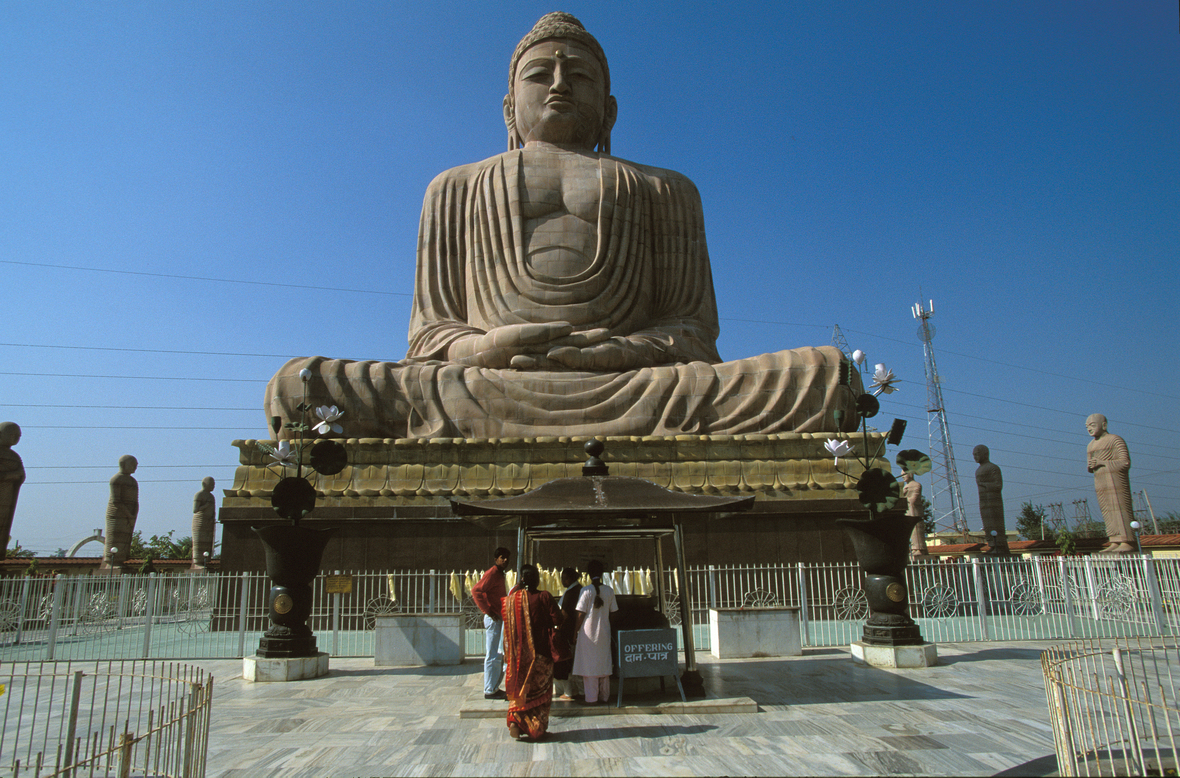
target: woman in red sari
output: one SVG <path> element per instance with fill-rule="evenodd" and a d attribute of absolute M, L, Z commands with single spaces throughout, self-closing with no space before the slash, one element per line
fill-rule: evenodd
<path fill-rule="evenodd" d="M 515 740 L 525 736 L 533 740 L 540 740 L 547 731 L 552 696 L 553 674 L 553 660 L 551 654 L 551 641 L 554 629 L 562 623 L 563 615 L 550 594 L 540 589 L 540 577 L 536 566 L 525 564 L 520 571 L 520 582 L 505 599 L 503 605 L 504 633 L 504 654 L 506 665 L 505 687 L 509 702 L 507 721 L 510 734 Z"/>

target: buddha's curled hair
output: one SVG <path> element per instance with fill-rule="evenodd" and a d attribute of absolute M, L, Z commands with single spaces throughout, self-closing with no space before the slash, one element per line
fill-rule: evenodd
<path fill-rule="evenodd" d="M 604 570 L 602 562 L 594 560 L 588 564 L 586 572 L 590 578 L 595 590 L 594 609 L 601 608 L 604 602 L 599 592 L 599 587 L 602 582 L 602 578 Z"/>

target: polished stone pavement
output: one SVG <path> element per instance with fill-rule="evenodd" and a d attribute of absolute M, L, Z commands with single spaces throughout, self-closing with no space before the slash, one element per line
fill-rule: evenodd
<path fill-rule="evenodd" d="M 216 675 L 207 771 L 208 778 L 482 775 L 1044 775 L 1056 770 L 1039 658 L 1048 642 L 939 644 L 940 665 L 924 669 L 872 669 L 854 664 L 847 649 L 807 649 L 801 657 L 731 660 L 700 656 L 701 670 L 711 700 L 752 698 L 757 712 L 701 713 L 636 699 L 637 707 L 593 709 L 594 715 L 552 717 L 549 739 L 535 744 L 510 740 L 503 718 L 460 718 L 460 710 L 482 706 L 482 662 L 446 668 L 375 668 L 371 659 L 333 659 L 328 677 L 289 683 L 254 684 L 243 681 L 241 660 L 196 661 Z"/>

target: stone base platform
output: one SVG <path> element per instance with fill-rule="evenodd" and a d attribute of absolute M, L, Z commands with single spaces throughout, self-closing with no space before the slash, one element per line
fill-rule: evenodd
<path fill-rule="evenodd" d="M 322 569 L 385 570 L 397 568 L 487 569 L 489 551 L 499 545 L 516 547 L 516 531 L 489 532 L 454 516 L 447 498 L 486 499 L 522 494 L 556 478 L 581 476 L 586 436 L 483 439 L 342 439 L 349 464 L 335 476 L 312 475 L 318 505 L 304 523 L 339 528 L 325 552 Z M 686 554 L 690 564 L 775 563 L 802 561 L 833 563 L 856 560 L 851 544 L 833 520 L 865 514 L 854 489 L 861 467 L 850 458 L 841 458 L 841 474 L 823 444 L 833 438 L 850 440 L 860 450 L 863 437 L 822 433 L 784 433 L 734 436 L 607 437 L 603 457 L 612 475 L 639 477 L 673 491 L 695 494 L 756 495 L 751 512 L 686 525 Z M 259 571 L 263 561 L 261 545 L 249 527 L 278 520 L 269 502 L 282 471 L 251 439 L 233 441 L 240 453 L 232 487 L 225 490 L 218 517 L 224 526 L 221 565 L 225 572 Z M 587 551 L 611 566 L 652 566 L 651 550 L 615 546 Z M 868 444 L 874 452 L 886 453 L 882 434 L 870 433 Z M 888 459 L 880 455 L 872 464 L 889 470 Z M 669 539 L 665 560 L 674 553 Z M 559 559 L 561 565 L 579 561 Z"/>
<path fill-rule="evenodd" d="M 317 678 L 325 676 L 329 673 L 329 653 L 319 652 L 315 656 L 294 658 L 268 658 L 251 655 L 243 658 L 243 679 L 248 682 L 285 682 Z"/>
<path fill-rule="evenodd" d="M 691 715 L 758 713 L 758 705 L 753 699 L 746 697 L 690 700 L 686 703 L 679 700 L 651 699 L 627 703 L 626 695 L 622 707 L 615 707 L 615 693 L 608 704 L 587 704 L 554 699 L 550 711 L 550 717 L 572 717 L 618 715 L 649 715 L 668 714 Z M 484 700 L 482 694 L 470 696 L 460 709 L 459 718 L 492 718 L 505 719 L 509 703 L 502 700 Z"/>
<path fill-rule="evenodd" d="M 887 646 L 869 645 L 860 640 L 851 644 L 851 652 L 854 662 L 880 668 L 922 668 L 937 665 L 937 644 L 927 642 L 919 645 L 901 646 Z"/>

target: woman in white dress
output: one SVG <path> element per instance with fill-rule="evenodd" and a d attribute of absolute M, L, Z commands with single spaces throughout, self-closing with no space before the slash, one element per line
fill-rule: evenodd
<path fill-rule="evenodd" d="M 607 703 L 610 695 L 610 679 L 612 664 L 610 652 L 611 638 L 610 615 L 619 610 L 612 587 L 602 583 L 603 564 L 596 560 L 589 563 L 586 571 L 591 580 L 591 584 L 582 588 L 576 608 L 578 615 L 577 643 L 572 673 L 583 678 L 586 704 Z"/>

